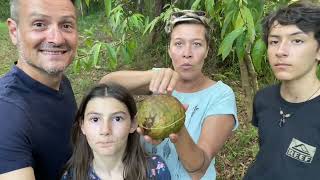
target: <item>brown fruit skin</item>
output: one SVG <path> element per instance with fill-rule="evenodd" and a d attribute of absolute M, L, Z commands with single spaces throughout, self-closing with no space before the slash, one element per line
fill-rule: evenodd
<path fill-rule="evenodd" d="M 182 104 L 175 97 L 168 95 L 152 95 L 141 102 L 138 109 L 137 116 L 137 120 L 140 127 L 144 129 L 144 134 L 158 140 L 166 138 L 172 133 L 177 133 L 182 127 L 185 121 L 185 110 Z"/>

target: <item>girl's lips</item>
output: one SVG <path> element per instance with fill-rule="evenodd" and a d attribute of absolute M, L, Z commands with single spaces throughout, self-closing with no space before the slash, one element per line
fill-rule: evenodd
<path fill-rule="evenodd" d="M 103 146 L 110 146 L 115 142 L 111 141 L 106 141 L 108 142 L 99 142 L 96 144 Z"/>

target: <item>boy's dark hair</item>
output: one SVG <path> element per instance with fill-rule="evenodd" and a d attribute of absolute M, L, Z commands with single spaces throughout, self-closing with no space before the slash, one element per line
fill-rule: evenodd
<path fill-rule="evenodd" d="M 317 41 L 319 46 L 320 46 L 320 6 L 317 4 L 305 1 L 299 1 L 294 3 L 293 3 L 288 6 L 281 8 L 265 17 L 263 21 L 263 29 L 264 37 L 263 37 L 266 44 L 268 44 L 268 37 L 271 29 L 275 21 L 276 21 L 281 25 L 295 25 L 304 32 L 306 33 L 313 32 L 314 36 Z"/>

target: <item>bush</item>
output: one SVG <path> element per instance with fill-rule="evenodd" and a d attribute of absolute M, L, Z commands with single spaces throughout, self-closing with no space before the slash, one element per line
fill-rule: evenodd
<path fill-rule="evenodd" d="M 10 9 L 9 0 L 0 0 L 0 21 L 6 20 L 10 15 Z"/>

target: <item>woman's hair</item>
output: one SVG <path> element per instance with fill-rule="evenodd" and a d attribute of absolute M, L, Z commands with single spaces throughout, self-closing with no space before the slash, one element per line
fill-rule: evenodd
<path fill-rule="evenodd" d="M 84 121 L 84 115 L 88 102 L 94 98 L 100 98 L 111 97 L 116 99 L 126 105 L 130 114 L 131 120 L 132 122 L 136 114 L 137 110 L 135 101 L 131 94 L 128 91 L 128 90 L 121 86 L 116 84 L 100 84 L 100 85 L 93 87 L 89 92 L 83 99 L 77 112 L 75 120 L 72 128 L 71 135 L 71 139 L 73 147 L 73 153 L 71 157 L 68 161 L 65 167 L 64 171 L 69 171 L 74 179 L 79 180 L 88 180 L 88 172 L 90 168 L 93 158 L 93 154 L 91 149 L 87 141 L 86 137 L 81 130 L 81 126 Z M 127 180 L 145 180 L 147 172 L 147 166 L 146 155 L 140 143 L 140 135 L 136 131 L 133 133 L 129 133 L 127 144 L 122 160 L 124 167 L 123 177 Z"/>

